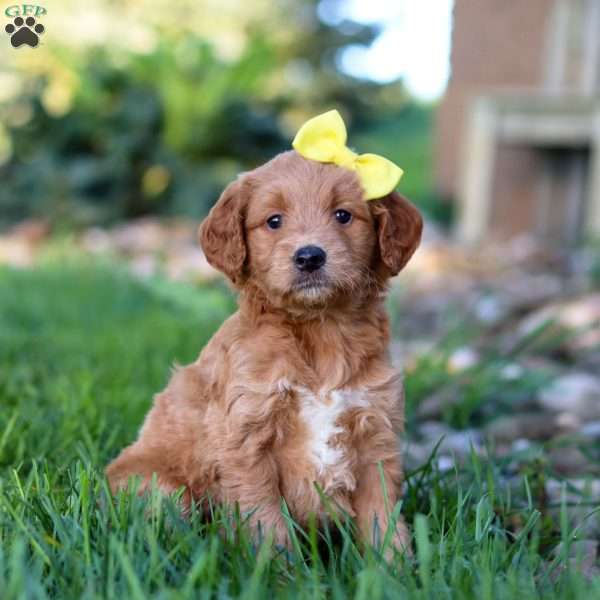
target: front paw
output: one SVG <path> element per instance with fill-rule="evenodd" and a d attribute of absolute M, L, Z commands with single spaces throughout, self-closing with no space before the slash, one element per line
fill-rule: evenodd
<path fill-rule="evenodd" d="M 289 533 L 287 526 L 279 511 L 277 514 L 262 515 L 251 519 L 252 538 L 258 544 L 262 543 L 267 540 L 271 541 L 272 545 L 277 548 L 282 548 L 287 550 L 291 549 L 291 545 Z"/>
<path fill-rule="evenodd" d="M 408 557 L 412 556 L 411 542 L 410 534 L 407 527 L 403 521 L 396 522 L 396 528 L 390 543 L 386 549 L 385 556 L 388 561 L 393 558 L 394 550 Z"/>
<path fill-rule="evenodd" d="M 385 558 L 389 561 L 393 559 L 396 552 L 408 556 L 412 555 L 410 540 L 410 535 L 407 527 L 402 520 L 396 521 L 394 532 L 388 531 L 387 527 L 381 527 L 379 519 L 375 519 L 366 527 L 361 530 L 362 534 L 363 542 L 370 545 L 379 551 L 383 551 Z"/>

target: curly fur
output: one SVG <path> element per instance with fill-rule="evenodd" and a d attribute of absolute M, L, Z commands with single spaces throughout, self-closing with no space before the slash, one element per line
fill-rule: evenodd
<path fill-rule="evenodd" d="M 193 364 L 176 369 L 166 389 L 157 396 L 137 439 L 108 466 L 107 473 L 113 490 L 125 486 L 130 475 L 140 475 L 146 488 L 154 473 L 165 494 L 185 486 L 185 502 L 210 496 L 218 502 L 238 503 L 242 511 L 252 514 L 252 524 L 273 532 L 278 543 L 287 544 L 287 531 L 279 508 L 283 496 L 294 518 L 305 525 L 312 514 L 326 519 L 321 497 L 314 484 L 318 483 L 336 506 L 354 516 L 365 539 L 371 541 L 374 530 L 385 531 L 388 522 L 383 487 L 387 488 L 389 507 L 396 502 L 403 477 L 397 437 L 403 429 L 403 394 L 400 376 L 388 358 L 389 326 L 383 303 L 388 278 L 398 273 L 413 254 L 420 240 L 422 224 L 418 210 L 395 192 L 380 200 L 365 202 L 356 176 L 349 170 L 304 159 L 292 150 L 240 177 L 227 188 L 200 228 L 200 241 L 209 262 L 226 274 L 240 293 L 238 311 L 224 323 Z M 314 281 L 301 280 L 291 258 L 298 247 L 309 244 L 320 245 L 327 253 L 327 262 Z M 350 224 L 341 226 L 333 216 L 340 207 L 353 214 Z M 406 528 L 399 522 L 394 539 L 399 548 L 407 546 Z M 282 214 L 283 226 L 274 231 L 265 222 L 273 213 Z"/>

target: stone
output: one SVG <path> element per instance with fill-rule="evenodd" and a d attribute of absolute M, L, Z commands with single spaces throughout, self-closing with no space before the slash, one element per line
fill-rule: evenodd
<path fill-rule="evenodd" d="M 408 469 L 415 469 L 421 466 L 429 459 L 430 453 L 429 448 L 424 444 L 420 444 L 412 440 L 404 442 L 402 451 L 404 463 Z"/>
<path fill-rule="evenodd" d="M 432 394 L 419 403 L 416 409 L 417 416 L 421 419 L 434 419 L 441 418 L 447 408 L 450 408 L 460 402 L 460 398 L 455 389 L 450 386 L 445 386 L 438 391 Z"/>
<path fill-rule="evenodd" d="M 501 368 L 500 374 L 501 378 L 507 381 L 516 381 L 522 378 L 525 374 L 525 370 L 520 364 L 516 363 L 508 363 Z"/>
<path fill-rule="evenodd" d="M 191 246 L 185 247 L 176 252 L 172 252 L 166 257 L 165 264 L 166 275 L 170 278 L 176 280 L 200 280 L 205 281 L 216 278 L 219 274 L 208 262 L 204 254 L 197 247 Z"/>
<path fill-rule="evenodd" d="M 25 268 L 33 266 L 39 252 L 40 247 L 47 239 L 50 233 L 50 227 L 46 222 L 34 220 L 26 220 L 15 226 L 8 232 L 0 236 L 0 264 L 7 264 L 14 267 Z"/>
<path fill-rule="evenodd" d="M 600 479 L 587 476 L 571 478 L 566 480 L 548 479 L 545 486 L 549 508 L 548 513 L 554 521 L 559 522 L 564 492 L 564 499 L 567 505 L 567 509 L 569 528 L 580 539 L 593 538 L 600 539 L 600 513 L 594 511 L 594 507 L 600 503 Z"/>
<path fill-rule="evenodd" d="M 454 459 L 448 456 L 441 456 L 437 458 L 437 468 L 442 472 L 450 471 L 455 467 L 455 463 Z"/>
<path fill-rule="evenodd" d="M 547 454 L 550 466 L 554 471 L 560 475 L 567 476 L 573 476 L 600 475 L 600 465 L 589 460 L 578 448 L 572 446 L 570 447 L 556 447 L 549 450 Z"/>
<path fill-rule="evenodd" d="M 498 417 L 484 428 L 485 435 L 497 443 L 508 443 L 518 439 L 537 440 L 548 440 L 558 435 L 574 432 L 578 429 L 579 421 L 565 423 L 562 414 L 538 413 L 522 413 Z"/>
<path fill-rule="evenodd" d="M 600 420 L 596 420 L 598 421 L 593 421 L 586 423 L 580 428 L 579 432 L 583 437 L 600 440 Z"/>
<path fill-rule="evenodd" d="M 517 453 L 525 452 L 529 450 L 533 447 L 531 441 L 525 438 L 519 438 L 513 441 L 512 448 L 511 447 L 512 452 Z"/>
<path fill-rule="evenodd" d="M 427 441 L 438 441 L 442 437 L 451 434 L 453 430 L 450 427 L 443 423 L 438 421 L 426 421 L 421 423 L 418 429 L 419 435 Z"/>
<path fill-rule="evenodd" d="M 510 310 L 505 301 L 497 295 L 484 295 L 476 301 L 473 308 L 476 318 L 482 323 L 487 326 L 492 326 L 501 323 L 509 314 Z"/>
<path fill-rule="evenodd" d="M 600 343 L 600 292 L 588 294 L 565 302 L 543 306 L 529 314 L 518 326 L 518 337 L 524 338 L 546 324 L 550 324 L 548 334 L 554 333 L 560 335 L 562 331 L 576 332 L 576 335 L 570 335 L 566 337 L 563 343 L 567 350 L 574 352 L 595 347 Z"/>
<path fill-rule="evenodd" d="M 563 412 L 572 413 L 584 421 L 600 419 L 600 379 L 588 373 L 582 372 L 574 372 L 557 378 L 553 383 L 539 393 L 537 400 L 541 408 L 554 412 Z"/>
<path fill-rule="evenodd" d="M 588 478 L 584 477 L 582 478 L 571 478 L 567 480 L 552 479 L 548 479 L 546 483 L 546 492 L 550 500 L 554 503 L 560 503 L 561 500 L 563 487 L 566 486 L 566 501 L 573 504 L 583 500 L 590 502 L 600 502 L 600 479 Z"/>
<path fill-rule="evenodd" d="M 411 371 L 415 368 L 420 357 L 425 355 L 430 352 L 434 351 L 435 344 L 432 340 L 422 339 L 402 339 L 400 340 L 392 340 L 390 344 L 390 357 L 394 366 L 405 372 Z"/>
<path fill-rule="evenodd" d="M 466 458 L 470 454 L 472 447 L 477 454 L 483 451 L 481 432 L 474 429 L 454 430 L 440 423 L 430 422 L 422 424 L 419 431 L 425 440 L 424 445 L 431 452 L 439 443 L 437 456 L 455 456 L 460 459 Z"/>
<path fill-rule="evenodd" d="M 495 284 L 498 290 L 502 291 L 506 304 L 510 306 L 513 312 L 531 310 L 557 297 L 563 291 L 563 283 L 560 277 L 551 273 L 534 273 L 526 271 L 516 266 L 497 278 Z"/>
<path fill-rule="evenodd" d="M 449 373 L 460 373 L 476 366 L 479 362 L 480 358 L 478 353 L 471 347 L 464 346 L 458 348 L 453 351 L 448 360 L 447 366 Z"/>
<path fill-rule="evenodd" d="M 600 569 L 596 564 L 598 556 L 598 541 L 593 539 L 584 539 L 580 540 L 574 540 L 569 543 L 566 549 L 563 541 L 556 547 L 554 552 L 555 556 L 561 556 L 566 554 L 565 559 L 559 563 L 551 574 L 551 579 L 556 580 L 561 573 L 567 569 L 567 562 L 571 569 L 578 571 L 588 580 L 600 575 Z"/>
<path fill-rule="evenodd" d="M 112 251 L 113 245 L 112 238 L 107 230 L 99 227 L 92 227 L 83 232 L 80 239 L 80 243 L 83 249 L 88 252 L 95 255 L 108 253 Z"/>
<path fill-rule="evenodd" d="M 469 456 L 472 450 L 479 454 L 483 453 L 482 438 L 481 434 L 478 430 L 472 429 L 466 429 L 455 432 L 444 439 L 440 447 L 440 451 L 454 453 L 461 457 Z"/>
<path fill-rule="evenodd" d="M 144 279 L 155 275 L 158 271 L 158 263 L 155 257 L 149 254 L 145 255 L 140 255 L 133 258 L 129 261 L 129 267 L 132 274 L 139 278 Z"/>
<path fill-rule="evenodd" d="M 159 220 L 151 217 L 147 217 L 117 225 L 111 232 L 112 243 L 117 250 L 122 253 L 127 255 L 144 253 L 145 254 L 159 252 L 164 249 L 169 239 L 168 230 Z"/>

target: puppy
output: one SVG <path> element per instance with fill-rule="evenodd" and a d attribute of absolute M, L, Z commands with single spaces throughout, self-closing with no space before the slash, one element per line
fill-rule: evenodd
<path fill-rule="evenodd" d="M 352 170 L 307 159 L 289 150 L 229 185 L 200 227 L 200 242 L 209 262 L 227 276 L 239 292 L 239 310 L 224 323 L 193 364 L 176 369 L 166 389 L 157 396 L 135 443 L 125 449 L 106 470 L 113 491 L 126 486 L 129 476 L 141 476 L 144 490 L 156 473 L 158 485 L 167 494 L 183 486 L 185 503 L 209 496 L 216 502 L 237 503 L 257 532 L 272 533 L 277 544 L 288 544 L 287 529 L 280 509 L 282 497 L 296 521 L 305 526 L 312 514 L 323 520 L 332 507 L 354 517 L 365 542 L 380 540 L 388 528 L 388 514 L 398 499 L 403 476 L 398 440 L 403 428 L 403 392 L 400 374 L 392 367 L 388 353 L 389 323 L 383 304 L 388 280 L 403 268 L 419 244 L 422 227 L 420 213 L 395 191 L 383 198 L 366 202 L 358 177 Z M 406 526 L 398 521 L 392 536 L 397 549 L 406 549 L 408 542 Z M 325 508 L 323 492 L 330 500 Z"/>

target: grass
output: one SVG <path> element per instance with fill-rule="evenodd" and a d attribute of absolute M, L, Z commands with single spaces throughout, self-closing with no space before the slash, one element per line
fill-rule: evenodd
<path fill-rule="evenodd" d="M 586 582 L 576 563 L 565 559 L 579 532 L 571 530 L 566 496 L 554 519 L 543 499 L 543 478 L 535 465 L 525 472 L 517 489 L 507 487 L 503 476 L 511 459 L 484 459 L 474 454 L 466 467 L 440 473 L 433 458 L 409 475 L 402 507 L 414 533 L 414 557 L 384 561 L 378 549 L 359 550 L 350 534 L 351 524 L 341 523 L 338 531 L 301 531 L 289 520 L 295 547 L 288 554 L 271 547 L 268 541 L 255 548 L 242 528 L 234 526 L 240 515 L 216 507 L 209 522 L 196 510 L 188 520 L 180 516 L 173 501 L 153 493 L 149 499 L 138 498 L 133 489 L 112 500 L 101 469 L 135 435 L 152 396 L 168 380 L 170 364 L 191 361 L 234 306 L 232 296 L 219 285 L 197 288 L 158 280 L 138 282 L 117 268 L 87 263 L 42 266 L 31 271 L 0 270 L 0 597 L 4 600 L 27 598 L 340 598 L 376 599 L 385 598 L 600 598 L 600 578 Z M 430 384 L 432 364 L 425 364 L 411 372 L 407 389 L 417 395 Z"/>

